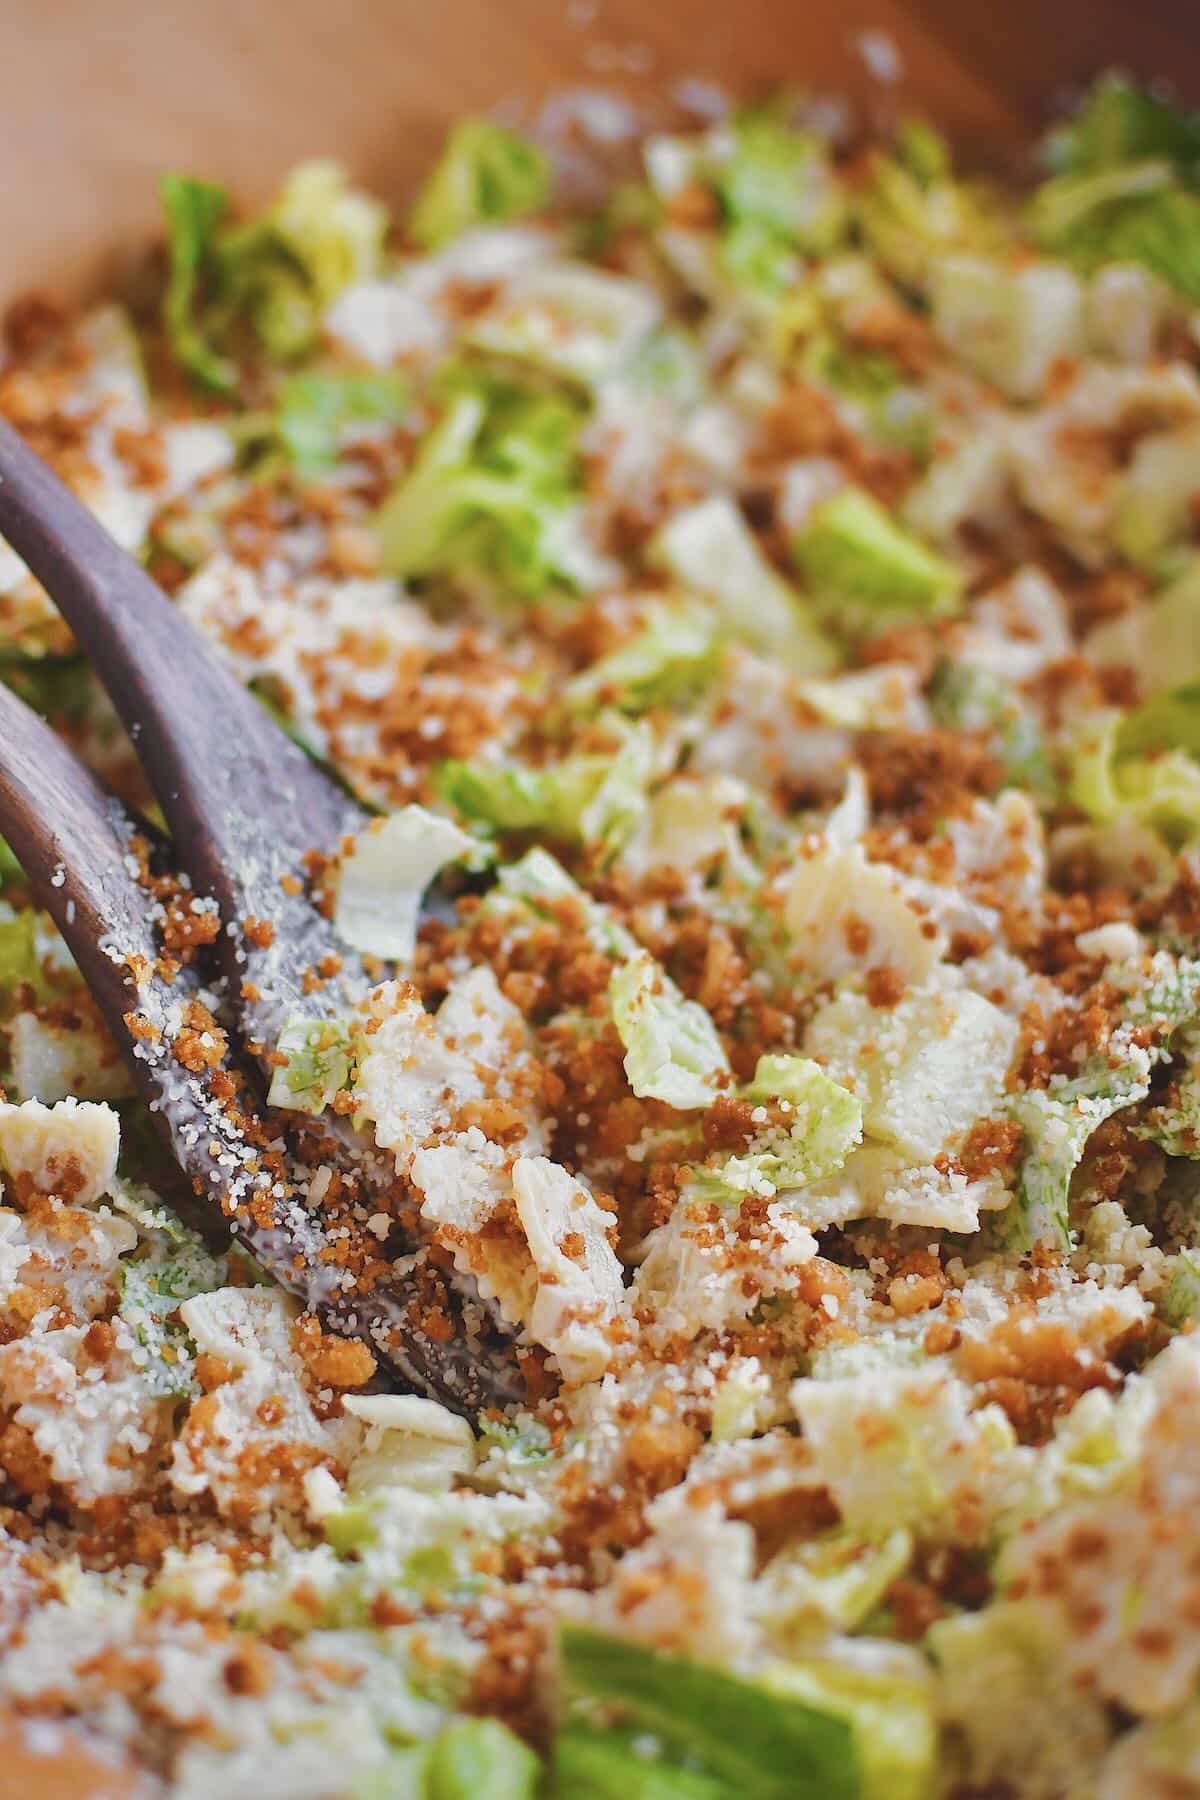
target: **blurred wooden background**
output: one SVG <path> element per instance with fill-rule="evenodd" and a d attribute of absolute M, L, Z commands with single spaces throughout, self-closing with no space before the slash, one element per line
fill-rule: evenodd
<path fill-rule="evenodd" d="M 786 81 L 869 97 L 879 109 L 926 107 L 951 131 L 989 157 L 1023 140 L 1067 87 L 1112 62 L 1170 81 L 1200 104 L 1200 0 L 734 0 L 402 0 L 94 0 L 0 0 L 0 64 L 3 68 L 0 286 L 9 294 L 52 272 L 69 281 L 94 275 L 103 246 L 142 234 L 154 217 L 153 175 L 164 166 L 202 170 L 257 195 L 301 155 L 334 150 L 384 191 L 396 195 L 427 162 L 447 119 L 511 96 L 532 98 L 564 84 L 616 86 L 645 97 L 684 75 L 712 78 L 736 88 Z M 900 51 L 899 79 L 890 87 L 871 81 L 861 49 L 863 32 L 882 34 Z"/>

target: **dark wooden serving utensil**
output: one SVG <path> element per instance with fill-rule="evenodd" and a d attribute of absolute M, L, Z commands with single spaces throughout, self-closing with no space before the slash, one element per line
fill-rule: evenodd
<path fill-rule="evenodd" d="M 287 1186 L 281 1195 L 257 1177 L 253 1153 L 199 1076 L 187 1077 L 168 1049 L 131 1032 L 126 1016 L 137 1012 L 155 1022 L 202 990 L 246 1039 L 271 1048 L 288 1013 L 325 1016 L 367 991 L 367 975 L 299 885 L 308 850 L 334 851 L 341 836 L 364 825 L 367 815 L 312 763 L 225 669 L 168 600 L 6 424 L 0 421 L 0 530 L 56 599 L 128 729 L 173 832 L 169 863 L 186 871 L 197 893 L 215 899 L 225 925 L 216 942 L 225 975 L 223 996 L 213 996 L 205 964 L 188 965 L 169 983 L 153 969 L 161 949 L 128 847 L 139 826 L 38 717 L 0 685 L 0 827 L 66 941 L 178 1162 L 272 1274 L 340 1331 L 365 1338 L 402 1381 L 467 1413 L 521 1395 L 511 1337 L 465 1279 L 437 1276 L 439 1301 L 455 1322 L 450 1342 L 435 1341 L 415 1324 L 414 1285 L 431 1271 L 359 1296 L 341 1292 L 316 1215 Z M 378 1189 L 388 1180 L 379 1160 L 344 1131 L 330 1134 L 328 1150 Z M 304 973 L 333 950 L 342 957 L 342 973 L 314 995 L 305 991 Z M 270 934 L 244 931 L 249 916 L 272 923 Z M 398 1249 L 420 1248 L 417 1235 Z"/>
<path fill-rule="evenodd" d="M 330 952 L 342 956 L 341 992 L 353 1000 L 368 986 L 358 961 L 310 902 L 303 885 L 306 852 L 334 852 L 341 838 L 364 827 L 369 815 L 308 758 L 226 667 L 153 581 L 7 423 L 0 419 L 0 532 L 53 598 L 111 698 L 151 783 L 175 843 L 175 864 L 187 871 L 199 893 L 215 898 L 226 926 L 219 949 L 246 1040 L 273 1048 L 289 1012 L 318 1017 L 338 1010 L 337 985 L 315 995 L 304 991 L 304 974 Z M 248 918 L 274 927 L 273 943 L 245 932 Z"/>

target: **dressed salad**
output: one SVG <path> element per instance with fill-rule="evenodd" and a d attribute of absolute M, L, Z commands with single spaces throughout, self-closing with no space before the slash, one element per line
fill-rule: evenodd
<path fill-rule="evenodd" d="M 584 204 L 563 194 L 553 150 L 490 119 L 459 123 L 411 210 L 397 220 L 330 161 L 305 163 L 250 217 L 202 178 L 163 177 L 164 244 L 125 295 L 71 316 L 32 300 L 12 313 L 0 408 L 149 569 L 225 661 L 378 817 L 303 873 L 347 945 L 379 964 L 362 1003 L 290 1020 L 272 1051 L 271 1132 L 314 1148 L 301 1191 L 348 1293 L 441 1270 L 511 1330 L 525 1398 L 465 1419 L 427 1396 L 390 1391 L 368 1343 L 329 1332 L 195 1210 L 69 957 L 10 854 L 0 876 L 0 1711 L 38 1755 L 81 1758 L 94 1793 L 228 1800 L 851 1800 L 1200 1794 L 1200 308 L 1200 119 L 1113 75 L 1049 136 L 1026 187 L 973 178 L 926 122 L 865 142 L 836 111 L 787 96 L 641 137 L 636 169 Z M 132 805 L 149 805 L 134 754 L 43 590 L 0 545 L 0 671 Z M 208 902 L 169 882 L 155 889 L 166 959 L 202 957 L 223 925 Z M 171 1052 L 185 1068 L 221 1072 L 220 995 L 175 1020 Z M 389 1176 L 366 1189 L 311 1127 L 325 1118 Z M 452 1328 L 432 1297 L 412 1328 L 435 1339 Z"/>

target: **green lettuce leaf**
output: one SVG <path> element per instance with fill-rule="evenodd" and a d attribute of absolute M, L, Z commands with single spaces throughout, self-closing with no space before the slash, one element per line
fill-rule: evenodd
<path fill-rule="evenodd" d="M 822 602 L 839 609 L 839 618 L 849 606 L 859 627 L 910 615 L 943 616 L 958 609 L 963 579 L 956 567 L 899 526 L 882 506 L 867 493 L 846 488 L 815 508 L 793 542 L 793 555 Z"/>
<path fill-rule="evenodd" d="M 728 1157 L 723 1163 L 693 1171 L 690 1184 L 707 1198 L 738 1202 L 751 1195 L 766 1199 L 783 1190 L 800 1187 L 836 1172 L 863 1136 L 863 1107 L 854 1094 L 828 1077 L 817 1063 L 800 1056 L 774 1054 L 759 1057 L 753 1080 L 741 1089 L 741 1097 L 757 1105 L 779 1104 L 784 1117 L 778 1122 L 764 1127 L 743 1152 Z"/>
<path fill-rule="evenodd" d="M 548 158 L 539 146 L 488 119 L 463 119 L 452 129 L 439 161 L 414 204 L 409 219 L 409 234 L 420 247 L 433 250 L 472 226 L 502 222 L 543 208 L 549 199 L 551 171 Z"/>
<path fill-rule="evenodd" d="M 828 674 L 839 662 L 836 647 L 814 618 L 803 597 L 771 566 L 735 503 L 726 496 L 715 496 L 675 513 L 658 534 L 651 549 L 654 560 L 666 567 L 681 586 L 716 601 L 723 627 L 730 634 L 782 662 L 791 672 L 802 675 Z"/>
<path fill-rule="evenodd" d="M 303 478 L 318 476 L 334 465 L 345 428 L 362 423 L 396 424 L 406 415 L 411 399 L 411 383 L 404 371 L 311 371 L 291 375 L 280 386 L 273 411 L 243 422 L 240 435 L 253 445 L 280 451 L 288 464 Z"/>
<path fill-rule="evenodd" d="M 650 1800 L 718 1800 L 859 1800 L 864 1793 L 854 1730 L 835 1710 L 759 1686 L 707 1666 L 576 1627 L 561 1632 L 560 1643 L 567 1698 L 567 1719 L 555 1756 L 561 1794 L 644 1795 Z M 593 1782 L 576 1789 L 564 1777 L 574 1766 Z M 638 1785 L 638 1757 L 654 1777 Z M 607 1743 L 612 1757 L 596 1753 Z M 558 1759 L 566 1748 L 566 1768 Z"/>
<path fill-rule="evenodd" d="M 718 628 L 715 610 L 705 603 L 686 600 L 667 600 L 653 606 L 634 635 L 568 682 L 564 697 L 571 710 L 586 712 L 608 704 L 635 714 L 672 701 L 703 686 L 716 667 L 718 656 Z"/>
<path fill-rule="evenodd" d="M 229 196 L 222 187 L 173 173 L 161 177 L 160 196 L 166 223 L 169 269 L 163 317 L 175 358 L 200 385 L 226 395 L 235 389 L 239 372 L 230 352 L 231 330 L 238 321 L 245 321 L 270 355 L 287 359 L 303 353 L 315 343 L 324 309 L 347 286 L 377 273 L 387 224 L 386 212 L 377 202 L 351 188 L 336 162 L 316 161 L 298 165 L 286 179 L 276 199 L 263 214 L 240 225 L 228 225 Z"/>
<path fill-rule="evenodd" d="M 446 761 L 437 771 L 440 795 L 468 820 L 502 832 L 541 831 L 559 842 L 584 844 L 614 855 L 635 829 L 646 809 L 646 790 L 656 771 L 655 736 L 646 722 L 630 723 L 617 716 L 610 723 L 618 747 L 612 752 L 580 752 L 538 769 L 510 761 Z"/>
<path fill-rule="evenodd" d="M 1017 1206 L 1012 1217 L 1006 1219 L 1005 1242 L 1008 1249 L 1023 1250 L 1042 1243 L 1063 1249 L 1070 1246 L 1069 1196 L 1071 1179 L 1094 1129 L 1112 1114 L 1144 1098 L 1149 1091 L 1150 1061 L 1144 1052 L 1131 1054 L 1127 1064 L 1113 1069 L 1103 1057 L 1074 1079 L 1056 1079 L 1045 1090 L 1031 1090 L 1013 1097 L 1008 1110 L 1026 1133 L 1027 1149 L 1020 1168 Z"/>
<path fill-rule="evenodd" d="M 385 571 L 401 576 L 482 575 L 495 579 L 508 592 L 533 599 L 552 586 L 574 588 L 589 585 L 594 572 L 579 526 L 579 486 L 576 441 L 580 419 L 578 408 L 561 396 L 530 390 L 496 376 L 473 370 L 453 381 L 445 413 L 420 446 L 417 459 L 385 503 L 376 521 Z"/>
<path fill-rule="evenodd" d="M 708 1012 L 696 1002 L 687 999 L 649 954 L 641 949 L 614 971 L 608 988 L 613 1017 L 625 1051 L 624 1068 L 635 1095 L 657 1099 L 681 1110 L 708 1106 L 729 1077 L 729 1066 L 722 1043 Z"/>
<path fill-rule="evenodd" d="M 1071 122 L 1050 135 L 1046 148 L 1047 161 L 1057 172 L 1035 192 L 1030 209 L 1031 228 L 1039 241 L 1088 269 L 1110 261 L 1138 263 L 1152 270 L 1194 303 L 1200 294 L 1200 115 L 1186 113 L 1120 75 L 1103 77 Z"/>
<path fill-rule="evenodd" d="M 352 1033 L 346 1021 L 338 1019 L 316 1020 L 293 1014 L 283 1026 L 276 1048 L 277 1055 L 286 1059 L 274 1068 L 268 1094 L 268 1104 L 284 1109 L 319 1115 L 348 1084 L 352 1057 Z"/>
<path fill-rule="evenodd" d="M 172 172 L 160 177 L 159 192 L 167 229 L 168 279 L 164 300 L 164 324 L 176 360 L 199 385 L 219 393 L 230 393 L 236 384 L 237 373 L 235 363 L 218 353 L 203 322 L 203 285 L 214 278 L 216 233 L 229 211 L 229 195 L 223 187 Z"/>

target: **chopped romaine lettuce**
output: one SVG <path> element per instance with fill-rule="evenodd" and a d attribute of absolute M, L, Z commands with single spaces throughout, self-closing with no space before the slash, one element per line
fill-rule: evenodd
<path fill-rule="evenodd" d="M 775 1692 L 710 1667 L 577 1627 L 566 1627 L 559 1637 L 568 1703 L 566 1724 L 556 1751 L 556 1770 L 562 1792 L 622 1800 L 633 1794 L 649 1800 L 711 1800 L 736 1794 L 743 1800 L 861 1800 L 860 1758 L 853 1730 L 838 1710 Z M 646 1779 L 639 1785 L 638 1760 L 646 1766 Z"/>
<path fill-rule="evenodd" d="M 1145 1097 L 1149 1089 L 1149 1058 L 1131 1046 L 1127 1063 L 1114 1069 L 1104 1057 L 1073 1080 L 1056 1079 L 1045 1089 L 1028 1090 L 1013 1097 L 1008 1110 L 1026 1133 L 1027 1149 L 1020 1168 L 1018 1204 L 1007 1224 L 1005 1243 L 1011 1249 L 1026 1249 L 1039 1244 L 1062 1248 L 1070 1245 L 1069 1197 L 1071 1177 L 1095 1128 L 1113 1113 Z"/>
<path fill-rule="evenodd" d="M 889 272 L 914 291 L 923 289 L 931 259 L 952 249 L 988 252 L 1003 246 L 1008 237 L 1007 224 L 990 197 L 978 188 L 952 178 L 945 158 L 928 155 L 929 136 L 919 140 L 925 147 L 912 153 L 916 139 L 910 124 L 900 144 L 901 156 L 874 155 L 868 178 L 858 198 L 858 221 L 869 248 Z"/>
<path fill-rule="evenodd" d="M 343 855 L 339 866 L 334 928 L 349 946 L 366 954 L 409 963 L 416 947 L 416 934 L 424 890 L 444 866 L 465 856 L 473 850 L 473 840 L 452 822 L 415 804 L 385 818 L 374 821 L 354 839 L 352 847 Z"/>
<path fill-rule="evenodd" d="M 226 1282 L 225 1262 L 211 1255 L 199 1238 L 164 1209 L 153 1220 L 159 1240 L 149 1254 L 124 1261 L 121 1266 L 121 1293 L 118 1310 L 147 1356 L 142 1370 L 154 1394 L 176 1396 L 198 1392 L 194 1372 L 194 1357 L 188 1335 L 176 1317 L 180 1304 L 196 1295 L 213 1291 Z"/>
<path fill-rule="evenodd" d="M 1200 122 L 1122 76 L 1107 76 L 1098 83 L 1074 120 L 1050 135 L 1046 157 L 1057 173 L 1036 192 L 1031 207 L 1031 227 L 1041 243 L 1087 268 L 1108 262 L 1142 263 L 1195 303 L 1200 293 Z"/>
<path fill-rule="evenodd" d="M 296 166 L 264 214 L 235 227 L 224 224 L 230 203 L 225 189 L 181 175 L 165 174 L 159 185 L 168 234 L 169 274 L 163 313 L 172 348 L 183 367 L 203 386 L 228 394 L 237 384 L 237 366 L 227 353 L 229 330 L 236 320 L 247 320 L 268 353 L 286 359 L 309 349 L 317 337 L 324 308 L 349 284 L 371 277 L 378 269 L 387 219 L 381 205 L 349 187 L 343 171 L 332 161 L 314 161 Z"/>
<path fill-rule="evenodd" d="M 679 1109 L 707 1107 L 730 1078 L 727 1057 L 710 1015 L 698 1003 L 688 1000 L 647 952 L 639 950 L 614 971 L 608 986 L 613 1015 L 625 1052 L 625 1068 L 631 1087 L 639 1097 L 657 1099 Z"/>
<path fill-rule="evenodd" d="M 401 577 L 440 574 L 492 577 L 506 591 L 539 598 L 548 586 L 585 587 L 595 579 L 596 560 L 583 538 L 579 520 L 576 444 L 579 410 L 561 396 L 527 390 L 505 379 L 474 371 L 454 382 L 443 417 L 421 444 L 417 460 L 383 506 L 377 521 L 383 567 Z"/>
<path fill-rule="evenodd" d="M 352 1037 L 349 1025 L 341 1019 L 315 1020 L 292 1014 L 282 1028 L 276 1049 L 277 1059 L 268 1094 L 269 1103 L 280 1108 L 319 1115 L 348 1084 L 352 1055 Z"/>
<path fill-rule="evenodd" d="M 945 344 L 971 368 L 1015 400 L 1029 400 L 1040 394 L 1050 370 L 1059 357 L 1079 354 L 1084 347 L 1084 291 L 1080 280 L 1068 269 L 1052 262 L 1032 262 L 1016 270 L 978 256 L 956 254 L 938 258 L 931 267 L 931 300 L 934 329 Z"/>
<path fill-rule="evenodd" d="M 842 608 L 849 605 L 859 628 L 913 614 L 941 616 L 957 610 L 962 580 L 957 569 L 896 524 L 884 508 L 867 493 L 847 487 L 813 509 L 793 544 L 793 553 L 814 592 L 844 620 Z"/>
<path fill-rule="evenodd" d="M 931 1800 L 938 1790 L 937 1771 L 938 1740 L 933 1684 L 919 1655 L 912 1651 L 902 1660 L 896 1656 L 895 1666 L 861 1667 L 828 1659 L 769 1664 L 763 1681 L 771 1692 L 802 1701 L 816 1709 L 846 1720 L 853 1730 L 860 1764 L 862 1800 Z"/>
<path fill-rule="evenodd" d="M 1098 80 L 1071 120 L 1051 131 L 1044 146 L 1046 161 L 1053 171 L 1093 173 L 1141 159 L 1159 156 L 1188 170 L 1200 166 L 1200 115 L 1185 113 L 1165 99 L 1118 73 L 1107 73 Z"/>
<path fill-rule="evenodd" d="M 497 300 L 470 323 L 465 340 L 477 350 L 530 365 L 592 389 L 621 372 L 659 321 L 659 306 L 653 289 L 645 284 L 576 262 L 538 264 L 514 277 Z"/>
<path fill-rule="evenodd" d="M 758 1105 L 778 1103 L 783 1116 L 777 1123 L 765 1124 L 743 1152 L 693 1174 L 693 1186 L 707 1198 L 740 1201 L 750 1195 L 763 1198 L 819 1180 L 841 1169 L 850 1151 L 863 1139 L 863 1110 L 857 1096 L 831 1079 L 818 1064 L 804 1057 L 777 1054 L 759 1057 L 753 1080 L 742 1089 L 742 1097 Z"/>
<path fill-rule="evenodd" d="M 551 172 L 548 158 L 539 146 L 489 119 L 462 119 L 451 132 L 438 163 L 415 202 L 409 218 L 409 231 L 415 243 L 433 250 L 473 226 L 503 222 L 544 207 L 549 197 Z"/>
<path fill-rule="evenodd" d="M 718 650 L 716 613 L 709 604 L 681 599 L 661 601 L 651 607 L 635 635 L 570 680 L 564 693 L 567 705 L 581 712 L 612 704 L 627 713 L 638 713 L 673 700 L 703 684 L 715 668 Z"/>
<path fill-rule="evenodd" d="M 216 233 L 230 208 L 227 190 L 208 182 L 169 172 L 161 177 L 158 189 L 165 217 L 169 265 L 168 282 L 164 299 L 164 320 L 171 347 L 180 365 L 202 386 L 226 394 L 236 383 L 236 365 L 216 350 L 203 321 L 205 312 L 203 288 L 214 279 Z"/>
<path fill-rule="evenodd" d="M 1096 823 L 1110 825 L 1127 818 L 1153 827 L 1173 842 L 1184 843 L 1200 833 L 1200 765 L 1190 751 L 1197 738 L 1196 718 L 1200 705 L 1200 691 L 1191 686 L 1158 696 L 1127 716 L 1115 712 L 1103 713 L 1086 724 L 1073 743 L 1069 798 Z M 1183 748 L 1168 747 L 1182 742 Z"/>
<path fill-rule="evenodd" d="M 729 633 L 772 656 L 798 675 L 826 674 L 838 663 L 836 648 L 812 616 L 804 600 L 768 562 L 735 503 L 726 496 L 715 496 L 676 513 L 657 535 L 653 555 L 683 587 L 711 597 L 719 606 L 722 624 Z"/>
<path fill-rule="evenodd" d="M 1138 445 L 1121 481 L 1113 534 L 1116 546 L 1130 561 L 1153 568 L 1169 547 L 1186 542 L 1200 493 L 1200 425 L 1192 424 L 1173 432 L 1151 434 Z"/>
<path fill-rule="evenodd" d="M 438 778 L 441 795 L 467 819 L 502 832 L 540 830 L 558 841 L 595 846 L 610 854 L 617 851 L 636 827 L 646 808 L 646 790 L 656 771 L 656 746 L 653 733 L 645 722 L 631 723 L 616 715 L 609 723 L 618 747 L 612 751 L 579 752 L 538 769 L 508 760 L 451 761 L 441 765 Z"/>
<path fill-rule="evenodd" d="M 398 424 L 410 404 L 411 384 L 404 371 L 339 372 L 314 370 L 292 375 L 280 385 L 273 412 L 252 418 L 244 425 L 242 435 L 256 445 L 278 446 L 291 467 L 302 477 L 317 476 L 335 464 L 345 428 L 367 423 Z"/>
<path fill-rule="evenodd" d="M 352 1800 L 534 1800 L 540 1789 L 540 1759 L 507 1726 L 492 1718 L 459 1718 L 450 1721 L 432 1740 L 392 1750 L 386 1763 L 367 1772 L 354 1787 Z"/>
<path fill-rule="evenodd" d="M 0 915 L 0 1007 L 6 1000 L 11 1001 L 14 990 L 22 984 L 28 984 L 38 991 L 43 985 L 37 933 L 37 914 L 32 908 L 24 908 L 14 913 L 5 907 L 2 912 L 9 912 L 11 916 Z"/>
<path fill-rule="evenodd" d="M 1149 605 L 1129 610 L 1092 632 L 1085 643 L 1088 656 L 1100 665 L 1128 666 L 1137 672 L 1143 692 L 1151 696 L 1166 688 L 1200 679 L 1200 561 L 1192 560 Z"/>

